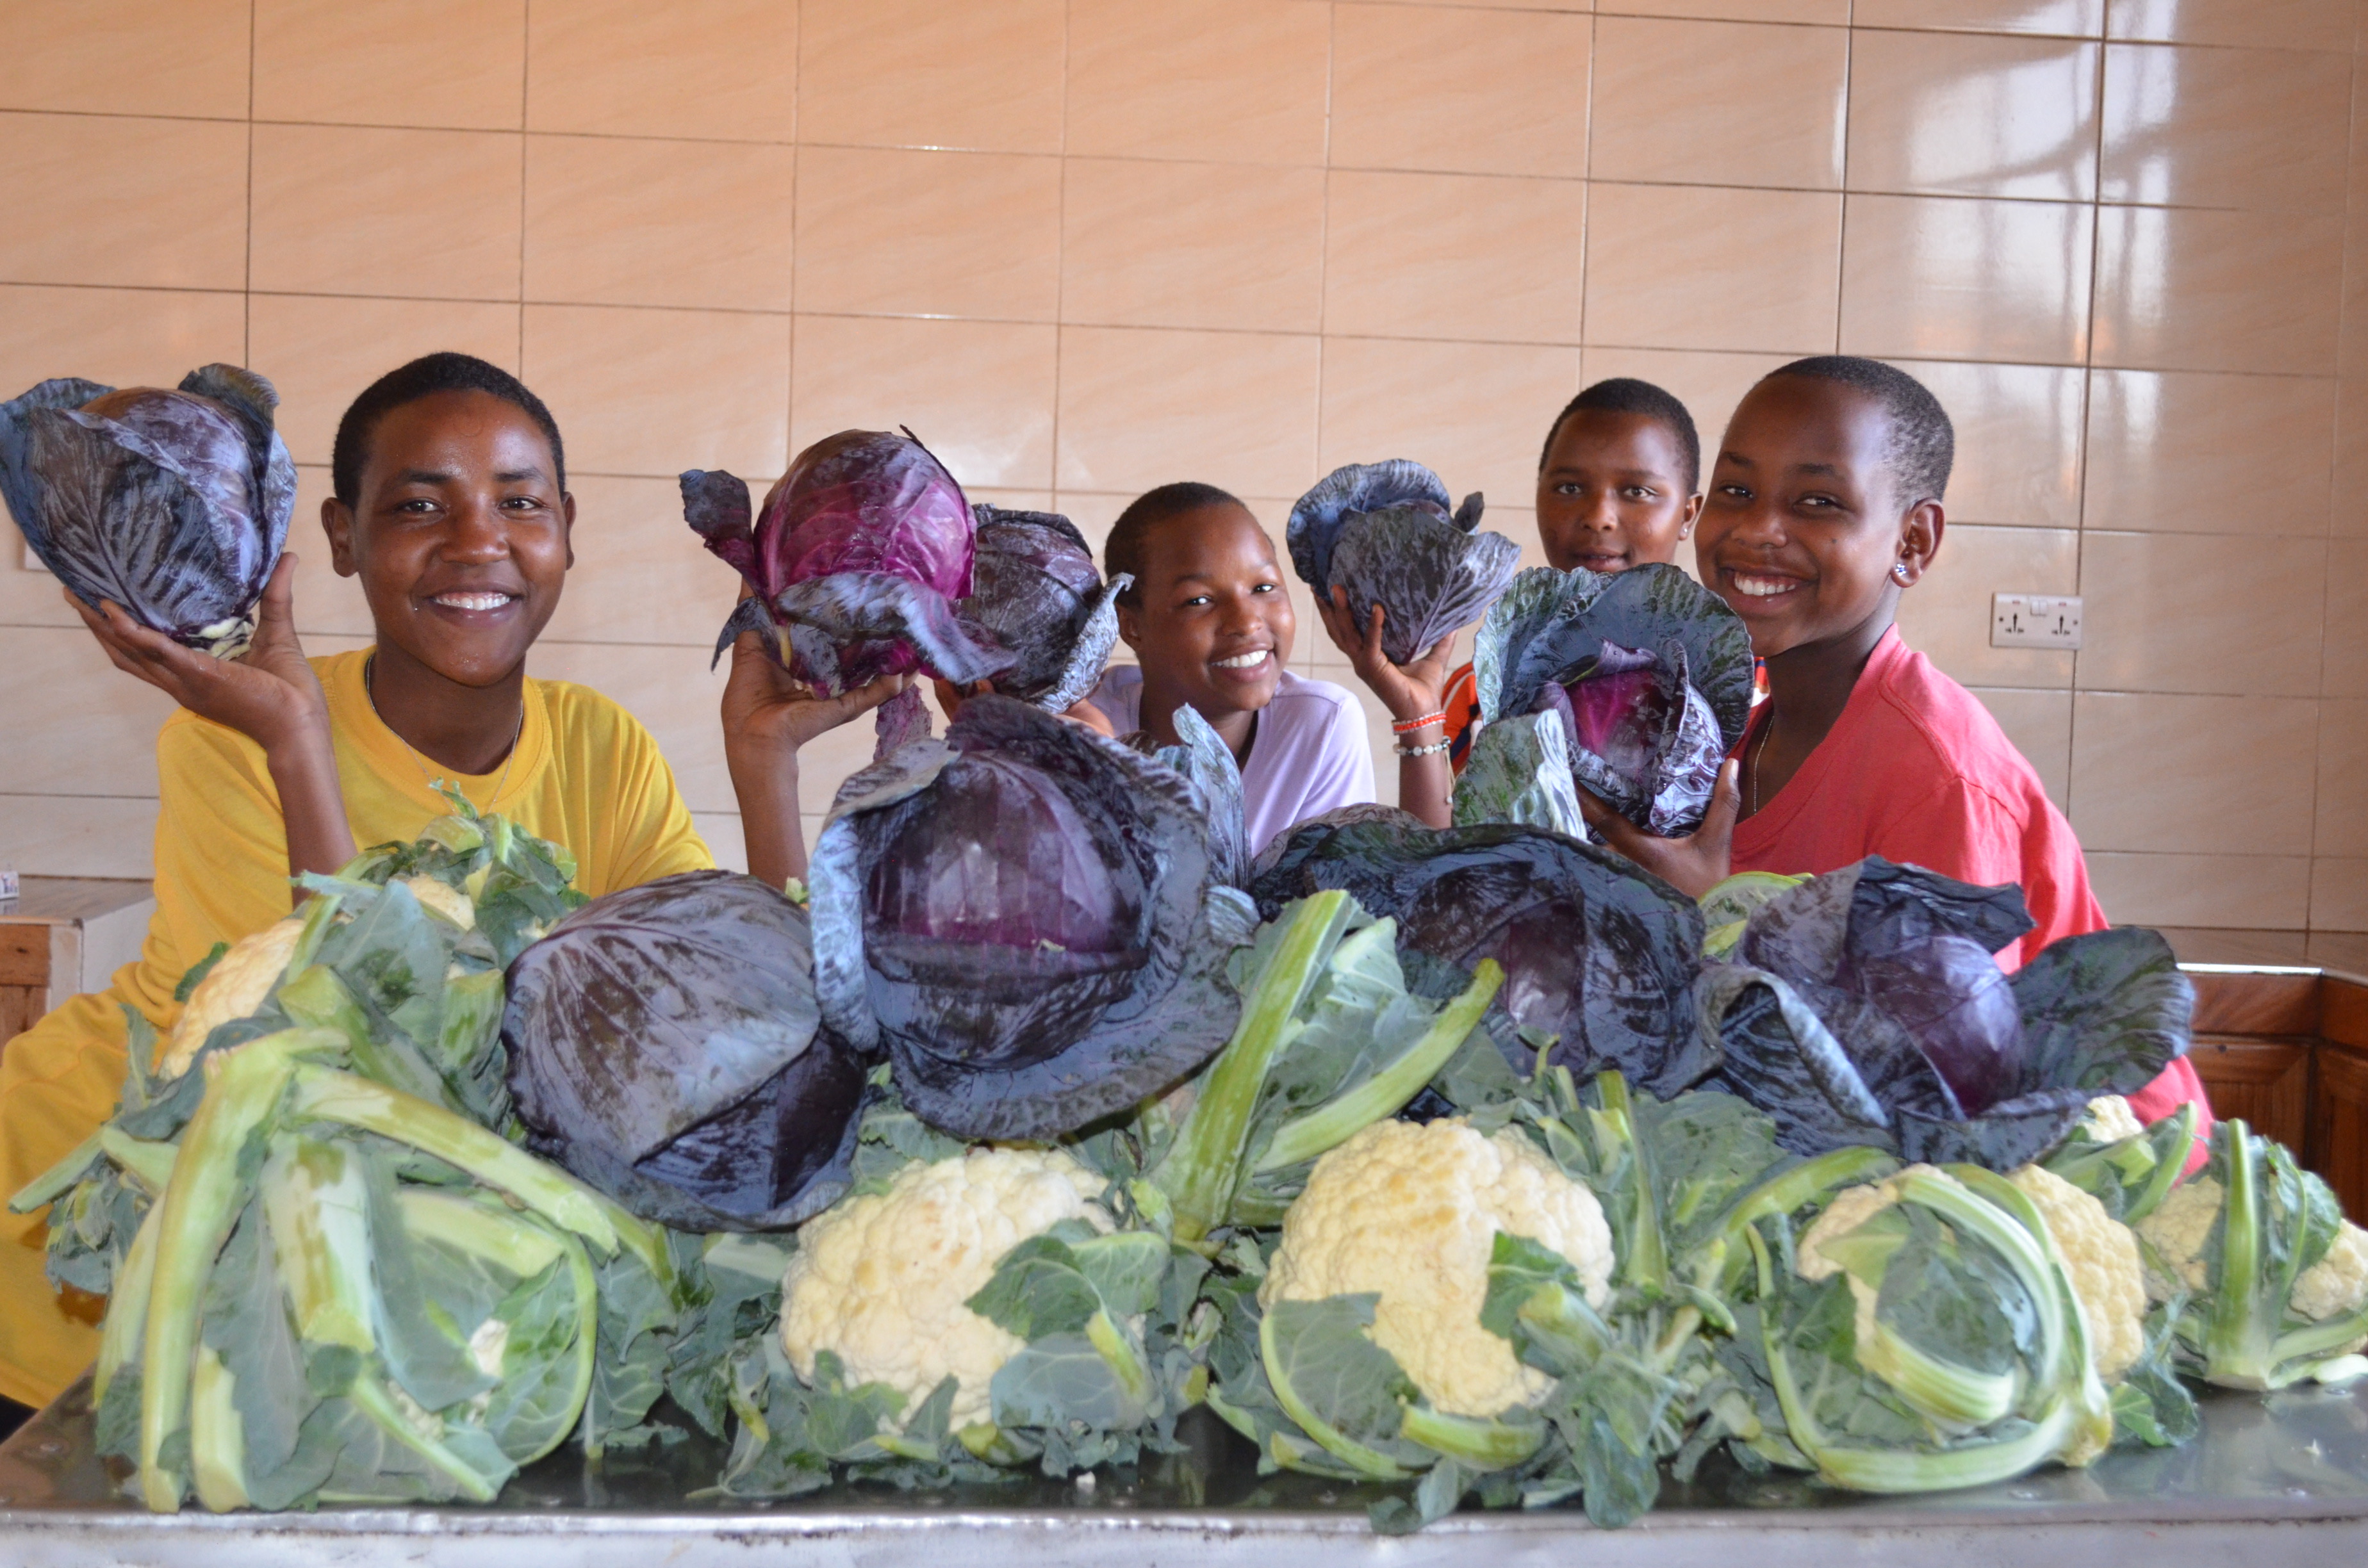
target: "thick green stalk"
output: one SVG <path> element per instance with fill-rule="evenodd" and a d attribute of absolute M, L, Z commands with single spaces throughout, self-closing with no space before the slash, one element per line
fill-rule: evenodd
<path fill-rule="evenodd" d="M 1725 1246 L 1725 1282 L 1731 1287 L 1746 1264 L 1742 1237 L 1760 1221 L 1790 1213 L 1830 1191 L 1886 1177 L 1899 1167 L 1896 1157 L 1878 1148 L 1857 1146 L 1833 1150 L 1784 1170 L 1741 1196 L 1731 1205 L 1709 1245 Z"/>
<path fill-rule="evenodd" d="M 1281 1169 L 1314 1159 L 1374 1122 L 1394 1115 L 1427 1085 L 1476 1028 L 1504 981 L 1503 971 L 1494 960 L 1481 960 L 1471 985 L 1445 1006 L 1432 1025 L 1414 1045 L 1359 1085 L 1280 1128 L 1254 1168 L 1259 1172 Z"/>
<path fill-rule="evenodd" d="M 28 1213 L 50 1204 L 79 1183 L 89 1165 L 103 1153 L 99 1134 L 95 1132 L 11 1197 L 7 1206 L 11 1213 Z"/>
<path fill-rule="evenodd" d="M 1356 905 L 1347 892 L 1334 889 L 1304 899 L 1247 993 L 1235 1033 L 1210 1068 L 1193 1108 L 1154 1178 L 1175 1202 L 1177 1240 L 1195 1244 L 1223 1224 L 1241 1174 L 1249 1123 L 1276 1054 L 1287 1040 L 1300 1011 Z"/>
<path fill-rule="evenodd" d="M 178 1152 L 176 1143 L 134 1139 L 111 1124 L 102 1127 L 96 1139 L 101 1151 L 153 1196 L 161 1194 L 168 1185 Z"/>
<path fill-rule="evenodd" d="M 1542 1424 L 1516 1426 L 1494 1419 L 1457 1415 L 1410 1403 L 1405 1407 L 1400 1436 L 1482 1471 L 1505 1469 L 1528 1461 L 1542 1444 L 1547 1428 Z"/>
<path fill-rule="evenodd" d="M 368 1189 L 354 1153 L 347 1147 L 288 1134 L 275 1135 L 258 1181 L 274 1257 L 300 1338 L 313 1345 L 342 1346 L 367 1354 L 375 1348 L 374 1253 L 368 1218 Z"/>
<path fill-rule="evenodd" d="M 2014 1373 L 1987 1373 L 1928 1354 L 1875 1317 L 1872 1334 L 1860 1338 L 1855 1351 L 1859 1365 L 1888 1384 L 1912 1407 L 1941 1426 L 1969 1430 L 1990 1425 L 2011 1413 L 2020 1387 Z M 1854 1291 L 1865 1291 L 1871 1288 L 1853 1278 L 1850 1283 Z"/>
<path fill-rule="evenodd" d="M 1274 1317 L 1270 1313 L 1261 1319 L 1259 1334 L 1261 1354 L 1273 1392 L 1285 1413 L 1325 1450 L 1366 1479 L 1387 1482 L 1409 1479 L 1416 1473 L 1365 1445 L 1352 1439 L 1327 1422 L 1303 1400 L 1282 1374 L 1274 1337 Z"/>
<path fill-rule="evenodd" d="M 244 1424 L 235 1402 L 235 1378 L 211 1346 L 199 1345 L 194 1364 L 190 1416 L 190 1436 L 194 1485 L 201 1506 L 211 1512 L 222 1513 L 249 1506 L 245 1473 L 245 1455 Z"/>
<path fill-rule="evenodd" d="M 2232 1119 L 2222 1123 L 2226 1153 L 2221 1265 L 2209 1302 L 2205 1348 L 2208 1379 L 2217 1384 L 2257 1390 L 2268 1388 L 2274 1368 L 2270 1358 L 2271 1334 L 2283 1315 L 2285 1302 L 2280 1299 L 2266 1314 L 2259 1299 L 2262 1290 L 2260 1233 L 2261 1213 L 2251 1135 L 2243 1120 Z"/>
<path fill-rule="evenodd" d="M 1154 1376 L 1127 1331 L 1104 1310 L 1095 1312 L 1087 1323 L 1085 1335 L 1129 1397 L 1146 1413 L 1155 1409 Z"/>
<path fill-rule="evenodd" d="M 1604 1071 L 1595 1079 L 1602 1107 L 1600 1117 L 1628 1151 L 1632 1170 L 1627 1256 L 1622 1265 L 1628 1284 L 1657 1296 L 1667 1290 L 1668 1261 L 1656 1199 L 1654 1172 L 1649 1154 L 1639 1134 L 1634 1106 L 1623 1075 L 1616 1071 Z"/>
<path fill-rule="evenodd" d="M 116 1277 L 101 1328 L 100 1344 L 94 1369 L 93 1408 L 97 1410 L 118 1372 L 143 1340 L 154 1271 L 157 1237 L 161 1228 L 162 1204 L 153 1204 L 144 1215 Z"/>

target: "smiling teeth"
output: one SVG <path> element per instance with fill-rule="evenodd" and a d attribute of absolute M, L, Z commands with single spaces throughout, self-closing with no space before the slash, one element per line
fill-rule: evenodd
<path fill-rule="evenodd" d="M 1259 651 L 1215 662 L 1215 666 L 1221 668 L 1250 668 L 1261 663 L 1269 656 L 1267 651 Z"/>
<path fill-rule="evenodd" d="M 1799 585 L 1795 580 L 1790 579 L 1736 575 L 1734 580 L 1737 591 L 1748 597 L 1771 597 L 1792 590 Z"/>
<path fill-rule="evenodd" d="M 470 610 L 495 610 L 509 602 L 514 596 L 499 593 L 450 593 L 437 596 L 434 602 L 449 607 Z"/>

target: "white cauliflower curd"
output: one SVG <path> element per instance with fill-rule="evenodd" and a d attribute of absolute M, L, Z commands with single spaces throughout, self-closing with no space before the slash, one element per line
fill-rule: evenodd
<path fill-rule="evenodd" d="M 1073 1218 L 1108 1233 L 1114 1221 L 1097 1200 L 1106 1183 L 1065 1153 L 990 1148 L 934 1163 L 916 1163 L 896 1173 L 887 1192 L 848 1199 L 803 1226 L 784 1277 L 780 1330 L 783 1346 L 800 1375 L 812 1380 L 818 1351 L 830 1350 L 843 1362 L 848 1383 L 883 1382 L 902 1393 L 907 1416 L 950 1374 L 960 1380 L 951 1422 L 956 1428 L 990 1419 L 992 1376 L 1024 1346 L 1024 1341 L 969 1309 L 965 1302 L 989 1281 L 998 1262 L 1017 1244 Z"/>
<path fill-rule="evenodd" d="M 1491 1252 L 1498 1232 L 1526 1237 L 1566 1258 L 1577 1271 L 1588 1303 L 1600 1308 L 1608 1299 L 1614 1261 L 1611 1236 L 1597 1198 L 1515 1130 L 1485 1137 L 1457 1118 L 1419 1125 L 1394 1119 L 1372 1124 L 1321 1158 L 1288 1213 L 1260 1294 L 1261 1303 L 1378 1292 L 1372 1336 L 1439 1410 L 1456 1415 L 1490 1416 L 1544 1394 L 1553 1380 L 1517 1360 L 1511 1343 L 1480 1325 Z"/>

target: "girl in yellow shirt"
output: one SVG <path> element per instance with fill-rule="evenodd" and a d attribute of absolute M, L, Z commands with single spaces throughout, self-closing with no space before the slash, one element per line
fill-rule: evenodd
<path fill-rule="evenodd" d="M 290 556 L 268 585 L 253 648 L 227 663 L 182 647 L 108 604 L 95 610 L 68 595 L 116 665 L 165 690 L 183 707 L 161 729 L 154 913 L 139 960 L 118 971 L 106 993 L 72 998 L 0 1050 L 0 1198 L 63 1159 L 114 1110 L 124 1081 L 128 1005 L 166 1032 L 179 1009 L 172 994 L 182 974 L 214 946 L 267 926 L 291 907 L 290 876 L 336 870 L 362 846 L 409 839 L 447 807 L 432 787 L 438 779 L 575 854 L 580 889 L 593 896 L 712 863 L 654 740 L 621 707 L 586 687 L 527 677 L 526 653 L 555 610 L 572 557 L 573 497 L 566 492 L 561 437 L 544 403 L 507 371 L 465 355 L 434 354 L 396 369 L 362 392 L 339 425 L 322 518 L 336 572 L 360 579 L 375 624 L 373 648 L 307 660 L 292 630 Z M 797 746 L 895 693 L 898 677 L 834 699 L 817 699 L 780 672 L 749 638 L 737 649 L 723 704 L 727 756 L 747 832 L 752 872 L 776 883 L 804 870 L 797 812 Z M 93 1358 L 100 1301 L 56 1293 L 44 1275 L 45 1213 L 0 1227 L 0 1396 L 37 1407 L 58 1394 Z"/>

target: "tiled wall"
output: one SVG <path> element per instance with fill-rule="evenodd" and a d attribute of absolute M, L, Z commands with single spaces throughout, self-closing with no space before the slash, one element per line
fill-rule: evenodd
<path fill-rule="evenodd" d="M 0 0 L 0 381 L 9 392 L 51 373 L 151 382 L 221 358 L 275 378 L 302 477 L 301 620 L 314 649 L 351 646 L 369 625 L 359 594 L 325 572 L 313 524 L 335 416 L 367 379 L 417 351 L 456 346 L 518 368 L 561 417 L 581 507 L 579 568 L 533 667 L 610 691 L 657 732 L 721 853 L 738 851 L 704 653 L 734 588 L 682 528 L 671 475 L 693 465 L 771 476 L 799 445 L 844 426 L 909 423 L 985 498 L 1062 508 L 1098 531 L 1139 488 L 1185 476 L 1233 487 L 1278 526 L 1288 499 L 1336 463 L 1409 454 L 1492 497 L 1492 522 L 1528 540 L 1535 450 L 1551 412 L 1586 381 L 1631 372 L 1671 385 L 1713 437 L 1742 388 L 1784 358 L 1839 348 L 1906 361 L 1957 415 L 1962 456 L 1940 568 L 1908 597 L 1907 633 L 1988 700 L 2068 807 L 2117 919 L 2283 927 L 2368 928 L 2368 154 L 2357 134 L 2354 0 L 1627 0 L 1605 7 L 1179 0 Z M 0 864 L 139 875 L 147 866 L 159 698 L 116 673 L 13 549 L 0 581 Z M 2089 646 L 2078 656 L 1987 647 L 1989 594 L 2082 591 Z M 816 748 L 808 810 L 870 744 L 860 732 Z M 1297 661 L 1340 676 L 1310 615 Z"/>

